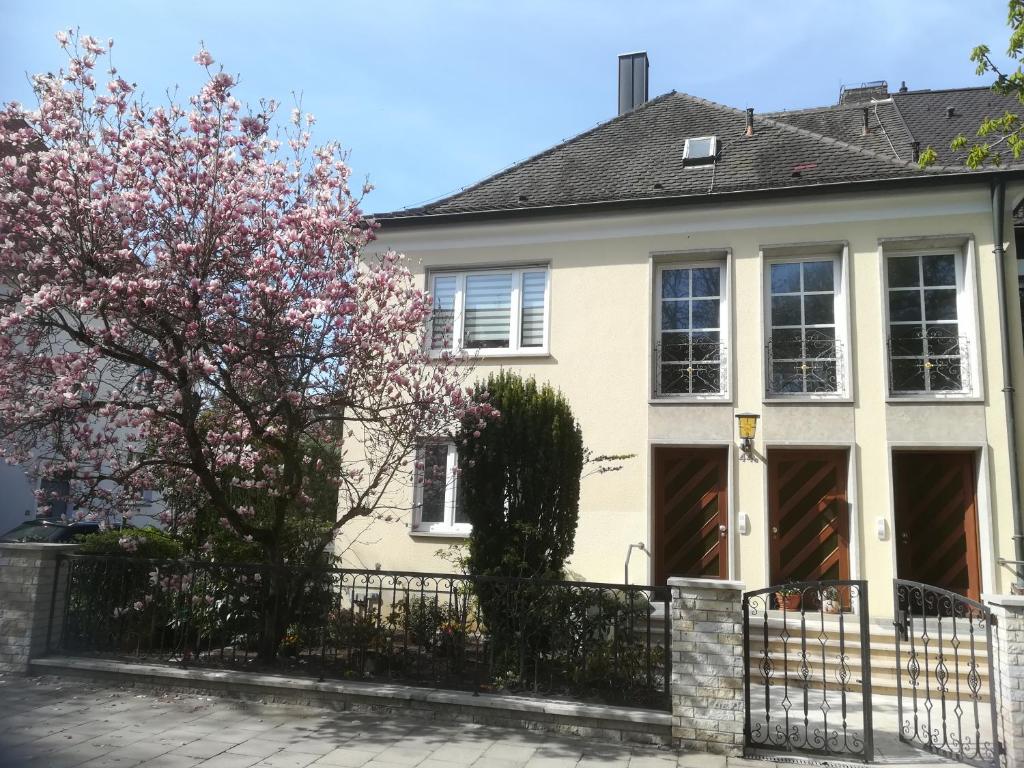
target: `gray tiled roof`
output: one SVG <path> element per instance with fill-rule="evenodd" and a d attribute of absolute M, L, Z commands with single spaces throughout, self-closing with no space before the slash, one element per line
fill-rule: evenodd
<path fill-rule="evenodd" d="M 897 159 L 911 159 L 913 154 L 911 143 L 914 139 L 892 100 L 873 104 L 849 104 L 765 114 L 770 118 L 832 138 Z M 868 133 L 864 133 L 864 118 L 867 111 Z"/>
<path fill-rule="evenodd" d="M 979 124 L 986 118 L 1002 117 L 1007 110 L 1020 114 L 1022 107 L 1015 97 L 1000 95 L 987 88 L 962 88 L 952 89 L 893 93 L 893 100 L 904 120 L 923 149 L 930 146 L 936 151 L 940 163 L 958 164 L 964 162 L 965 152 L 951 152 L 950 144 L 957 135 L 963 133 L 969 140 L 974 138 Z M 1005 152 L 1004 161 L 1012 161 L 1012 153 Z M 953 116 L 948 116 L 948 108 L 953 108 Z"/>
<path fill-rule="evenodd" d="M 878 104 L 869 103 L 869 133 L 863 134 L 864 103 L 755 116 L 753 136 L 745 136 L 745 112 L 673 91 L 498 173 L 455 194 L 415 208 L 376 215 L 379 220 L 420 219 L 424 217 L 493 212 L 525 212 L 602 203 L 648 204 L 657 201 L 705 198 L 736 193 L 787 191 L 860 182 L 899 181 L 924 177 L 968 173 L 960 161 L 940 152 L 940 158 L 952 164 L 920 170 L 912 158 L 911 141 L 920 140 L 922 150 L 933 141 L 949 143 L 952 124 L 941 123 L 937 109 L 945 120 L 945 101 L 933 92 L 911 92 Z M 715 164 L 689 166 L 682 161 L 685 138 L 717 135 L 720 149 Z M 965 123 L 977 125 L 979 110 L 990 102 L 973 93 L 960 101 Z M 907 121 L 903 105 L 916 122 Z"/>

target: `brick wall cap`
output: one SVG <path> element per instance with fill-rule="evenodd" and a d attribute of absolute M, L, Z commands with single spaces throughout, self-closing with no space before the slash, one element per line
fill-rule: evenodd
<path fill-rule="evenodd" d="M 0 550 L 22 552 L 72 552 L 80 548 L 81 544 L 53 543 L 27 542 L 0 542 Z"/>
<path fill-rule="evenodd" d="M 745 586 L 744 582 L 740 581 L 684 577 L 671 577 L 667 579 L 667 583 L 670 588 L 691 589 L 709 589 L 743 591 Z"/>
<path fill-rule="evenodd" d="M 982 601 L 987 604 L 994 606 L 1019 609 L 1024 609 L 1024 595 L 985 594 L 982 594 Z"/>

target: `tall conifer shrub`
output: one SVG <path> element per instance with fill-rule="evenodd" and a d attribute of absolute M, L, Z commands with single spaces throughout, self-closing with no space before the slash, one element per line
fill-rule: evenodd
<path fill-rule="evenodd" d="M 472 526 L 468 564 L 469 573 L 480 575 L 556 578 L 563 576 L 564 564 L 573 551 L 579 510 L 580 479 L 585 459 L 582 432 L 565 397 L 549 385 L 538 386 L 533 378 L 525 379 L 512 372 L 501 372 L 476 385 L 478 392 L 489 394 L 489 402 L 502 416 L 483 428 L 470 417 L 463 422 L 463 440 L 459 442 L 460 500 Z"/>

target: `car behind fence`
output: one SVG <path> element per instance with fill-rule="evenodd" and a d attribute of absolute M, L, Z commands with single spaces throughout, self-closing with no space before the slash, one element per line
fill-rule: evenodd
<path fill-rule="evenodd" d="M 62 557 L 57 578 L 67 586 L 63 615 L 51 616 L 48 647 L 66 653 L 203 667 L 244 669 L 367 681 L 394 682 L 465 690 L 538 694 L 670 710 L 669 589 L 662 587 L 431 573 L 341 569 L 304 569 L 251 564 L 223 564 L 75 554 Z"/>

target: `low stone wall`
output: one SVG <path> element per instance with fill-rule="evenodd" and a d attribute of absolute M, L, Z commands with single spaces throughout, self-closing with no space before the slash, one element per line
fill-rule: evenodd
<path fill-rule="evenodd" d="M 64 596 L 64 582 L 56 578 L 57 557 L 60 552 L 74 551 L 79 545 L 16 543 L 0 543 L 0 672 L 29 672 L 29 660 L 45 653 L 51 610 L 57 621 L 63 614 Z"/>
<path fill-rule="evenodd" d="M 33 660 L 32 672 L 136 685 L 158 690 L 169 689 L 223 696 L 236 699 L 314 705 L 340 710 L 367 711 L 433 720 L 480 723 L 566 734 L 605 741 L 668 745 L 671 741 L 671 716 L 666 712 L 661 712 L 496 694 L 480 694 L 398 685 L 343 681 L 318 681 L 313 679 L 224 670 L 185 669 L 162 665 L 133 664 L 106 660 L 56 656 Z"/>

